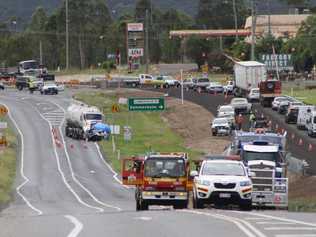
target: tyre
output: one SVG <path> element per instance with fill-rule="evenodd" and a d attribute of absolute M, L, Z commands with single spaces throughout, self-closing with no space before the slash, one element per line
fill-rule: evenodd
<path fill-rule="evenodd" d="M 213 132 L 212 130 L 212 136 L 217 136 L 217 132 Z"/>
<path fill-rule="evenodd" d="M 132 83 L 132 87 L 135 88 L 136 87 L 136 83 Z"/>
<path fill-rule="evenodd" d="M 186 209 L 188 206 L 188 202 L 186 201 L 184 202 L 183 202 L 173 205 L 173 208 L 177 210 L 182 209 Z"/>
<path fill-rule="evenodd" d="M 202 209 L 204 208 L 204 204 L 202 200 L 201 201 L 198 197 L 197 198 L 195 194 L 193 194 L 193 208 L 196 209 Z"/>
<path fill-rule="evenodd" d="M 246 202 L 245 202 L 239 205 L 240 209 L 243 211 L 251 211 L 252 209 L 252 201 L 251 200 Z"/>
<path fill-rule="evenodd" d="M 136 202 L 136 211 L 144 211 L 149 209 L 149 206 L 147 202 L 142 199 L 137 199 Z"/>

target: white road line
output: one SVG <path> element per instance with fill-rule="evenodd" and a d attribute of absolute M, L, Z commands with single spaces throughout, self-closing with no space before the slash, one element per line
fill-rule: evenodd
<path fill-rule="evenodd" d="M 65 215 L 64 217 L 68 219 L 72 224 L 74 224 L 75 227 L 74 228 L 67 236 L 68 237 L 77 237 L 79 235 L 83 228 L 83 224 L 78 220 L 74 217 L 70 215 Z"/>
<path fill-rule="evenodd" d="M 267 227 L 263 229 L 271 231 L 278 230 L 316 230 L 316 228 L 312 227 Z"/>
<path fill-rule="evenodd" d="M 256 224 L 261 225 L 295 225 L 295 223 L 283 222 L 274 222 L 270 221 L 272 222 L 266 221 L 268 222 L 256 222 Z"/>
<path fill-rule="evenodd" d="M 121 183 L 121 186 L 127 189 L 130 189 L 130 187 L 122 184 L 122 182 L 118 177 L 118 175 L 113 169 L 105 160 L 101 152 L 99 145 L 96 142 L 95 145 L 97 149 L 99 156 L 99 158 L 104 165 L 113 173 L 113 176 L 112 176 L 114 180 L 116 180 L 120 185 Z"/>
<path fill-rule="evenodd" d="M 16 190 L 16 191 L 18 194 L 30 208 L 34 211 L 39 215 L 42 215 L 43 213 L 42 211 L 37 208 L 35 208 L 21 192 L 20 189 L 28 183 L 31 181 L 25 176 L 24 171 L 24 136 L 22 132 L 17 123 L 13 117 L 8 106 L 5 104 L 1 102 L 8 110 L 8 115 L 10 119 L 14 124 L 20 136 L 21 144 L 21 163 L 20 172 L 21 176 L 24 180 L 24 182 L 17 187 Z"/>
<path fill-rule="evenodd" d="M 96 202 L 101 205 L 110 208 L 118 210 L 116 211 L 121 211 L 122 209 L 116 206 L 107 204 L 101 201 L 92 194 L 92 192 L 81 183 L 77 179 L 75 176 L 68 151 L 67 144 L 65 141 L 64 136 L 62 130 L 62 124 L 63 124 L 65 120 L 64 118 L 60 126 L 59 127 L 59 131 L 62 141 L 62 142 L 64 145 L 64 149 L 67 159 L 68 164 L 71 172 L 71 175 L 74 181 L 88 194 L 89 194 L 92 199 Z M 58 104 L 53 102 L 50 103 L 54 104 L 61 109 L 64 113 L 64 114 L 66 113 L 64 109 Z"/>
<path fill-rule="evenodd" d="M 182 210 L 181 212 L 191 213 L 193 214 L 209 216 L 214 218 L 224 220 L 230 222 L 234 224 L 245 234 L 249 237 L 258 237 L 248 229 L 249 228 L 257 234 L 260 233 L 258 236 L 267 237 L 249 223 L 245 221 L 242 222 L 238 219 L 231 217 L 217 214 L 213 214 L 205 212 L 196 211 L 192 210 Z M 244 226 L 245 223 L 246 225 L 246 222 L 248 227 L 248 228 Z M 257 231 L 254 231 L 255 230 Z"/>
<path fill-rule="evenodd" d="M 71 193 L 72 193 L 79 203 L 89 208 L 97 210 L 100 212 L 103 212 L 104 210 L 104 209 L 94 206 L 91 205 L 83 201 L 70 185 L 67 181 L 63 172 L 61 168 L 60 162 L 60 158 L 57 151 L 56 144 L 54 141 L 54 137 L 52 133 L 53 132 L 50 132 L 53 146 L 58 170 L 60 174 L 65 185 Z M 43 119 L 44 120 L 48 123 L 50 131 L 52 130 L 52 126 L 49 120 L 44 117 L 36 107 L 34 107 L 35 109 Z"/>
<path fill-rule="evenodd" d="M 279 217 L 267 215 L 266 214 L 252 213 L 251 214 L 250 212 L 246 214 L 250 215 L 265 218 L 271 220 L 275 220 L 287 222 L 298 224 L 314 227 L 316 227 L 316 223 L 310 223 L 302 221 L 295 220 L 286 218 Z M 232 212 L 238 213 L 242 215 L 243 215 L 246 213 L 238 211 L 234 211 Z"/>
<path fill-rule="evenodd" d="M 247 217 L 243 219 L 248 220 L 252 220 L 256 221 L 259 220 L 257 221 L 263 220 L 267 220 L 267 218 L 257 217 Z"/>

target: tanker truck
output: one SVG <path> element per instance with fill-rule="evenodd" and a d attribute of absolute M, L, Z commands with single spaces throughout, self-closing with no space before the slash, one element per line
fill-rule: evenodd
<path fill-rule="evenodd" d="M 99 141 L 103 139 L 108 139 L 110 135 L 111 131 L 110 127 L 106 124 L 103 123 L 103 115 L 97 107 L 93 107 L 83 104 L 73 104 L 68 107 L 66 115 L 66 125 L 65 130 L 66 136 L 76 139 L 82 139 L 90 141 Z"/>

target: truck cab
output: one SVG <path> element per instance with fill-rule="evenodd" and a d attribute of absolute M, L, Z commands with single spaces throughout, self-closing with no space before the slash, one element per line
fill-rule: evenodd
<path fill-rule="evenodd" d="M 269 79 L 269 80 L 262 81 L 259 83 L 260 97 L 260 102 L 262 106 L 267 107 L 271 107 L 273 101 L 275 97 L 277 97 L 281 95 L 281 82 L 282 81 Z"/>
<path fill-rule="evenodd" d="M 124 185 L 131 185 L 136 186 L 135 192 L 136 206 L 136 211 L 144 210 L 148 210 L 150 205 L 161 205 L 172 206 L 176 209 L 187 208 L 189 197 L 189 192 L 192 187 L 192 182 L 189 181 L 190 167 L 187 154 L 185 153 L 153 153 L 146 156 L 129 158 L 122 161 L 122 181 Z"/>

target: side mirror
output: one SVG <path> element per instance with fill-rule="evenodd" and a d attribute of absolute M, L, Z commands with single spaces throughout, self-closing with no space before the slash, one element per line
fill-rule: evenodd
<path fill-rule="evenodd" d="M 256 177 L 256 173 L 254 172 L 250 172 L 252 171 L 248 172 L 248 176 L 251 177 Z"/>
<path fill-rule="evenodd" d="M 194 177 L 198 176 L 198 172 L 195 170 L 194 170 L 190 172 L 190 176 L 193 177 Z"/>

